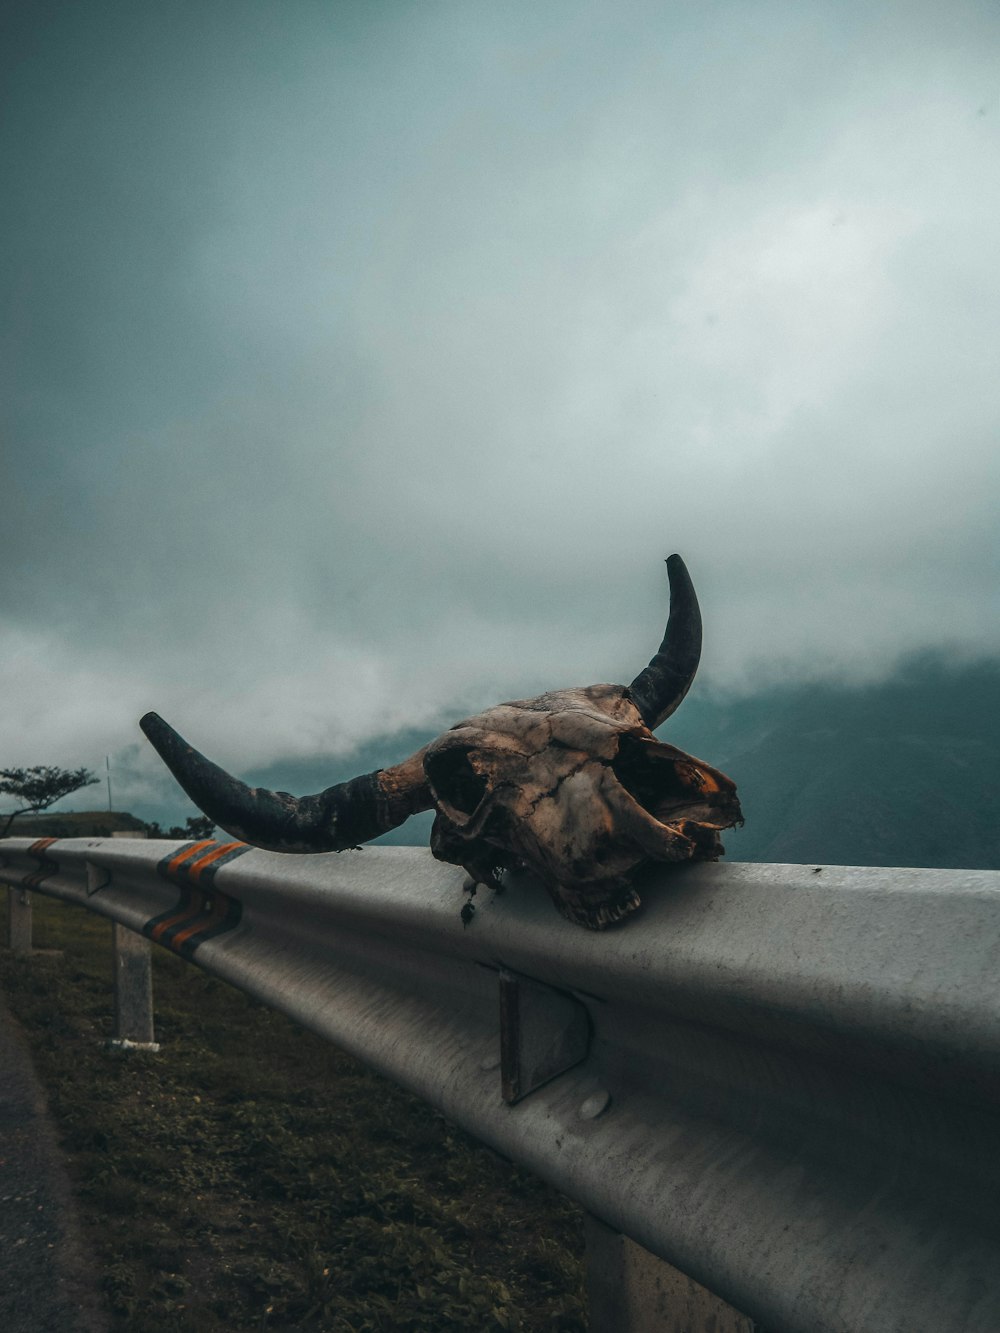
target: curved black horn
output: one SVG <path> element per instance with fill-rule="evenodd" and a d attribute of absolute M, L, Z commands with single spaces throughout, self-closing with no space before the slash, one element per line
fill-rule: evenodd
<path fill-rule="evenodd" d="M 670 612 L 664 637 L 658 652 L 629 686 L 629 693 L 646 725 L 653 730 L 675 711 L 685 696 L 695 676 L 700 658 L 702 642 L 702 627 L 700 611 L 694 588 L 684 562 L 679 555 L 673 554 L 666 561 L 670 586 Z"/>
<path fill-rule="evenodd" d="M 344 850 L 364 843 L 404 822 L 411 813 L 430 808 L 433 803 L 422 769 L 422 751 L 400 765 L 359 776 L 314 795 L 297 798 L 288 793 L 248 787 L 197 752 L 157 714 L 150 711 L 140 720 L 140 726 L 190 799 L 217 824 L 238 839 L 269 850 L 301 853 Z"/>

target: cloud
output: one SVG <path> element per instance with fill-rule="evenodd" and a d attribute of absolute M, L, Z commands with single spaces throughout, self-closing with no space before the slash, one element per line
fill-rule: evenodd
<path fill-rule="evenodd" d="M 6 468 L 0 513 L 9 559 L 0 580 L 7 714 L 0 722 L 3 762 L 91 763 L 135 744 L 135 718 L 152 706 L 235 767 L 343 750 L 380 730 L 427 723 L 550 686 L 633 675 L 656 647 L 666 612 L 662 557 L 677 548 L 687 557 L 705 606 L 707 686 L 743 690 L 775 678 L 876 679 L 909 651 L 944 647 L 967 656 L 1000 652 L 995 525 L 1000 394 L 995 362 L 1000 263 L 995 243 L 998 21 L 993 6 L 867 8 L 822 3 L 613 13 L 604 7 L 272 7 L 139 9 L 110 4 L 22 18 L 3 166 L 15 201 L 5 231 Z"/>

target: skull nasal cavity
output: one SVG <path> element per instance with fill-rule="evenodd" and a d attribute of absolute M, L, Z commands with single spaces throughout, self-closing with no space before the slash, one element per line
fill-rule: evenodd
<path fill-rule="evenodd" d="M 673 758 L 668 749 L 623 735 L 618 754 L 611 766 L 619 782 L 644 809 L 655 817 L 661 818 L 681 803 L 691 800 L 691 788 Z"/>
<path fill-rule="evenodd" d="M 428 757 L 425 764 L 426 775 L 437 795 L 458 811 L 467 815 L 473 814 L 487 792 L 487 780 L 473 769 L 465 749 L 455 748 Z"/>

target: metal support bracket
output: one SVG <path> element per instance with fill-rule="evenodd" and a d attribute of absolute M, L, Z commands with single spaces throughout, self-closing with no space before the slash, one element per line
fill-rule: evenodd
<path fill-rule="evenodd" d="M 509 1104 L 514 1104 L 567 1070 L 587 1059 L 591 1034 L 590 1018 L 584 1005 L 571 995 L 501 967 L 499 972 L 500 994 L 501 1077 L 503 1100 Z"/>

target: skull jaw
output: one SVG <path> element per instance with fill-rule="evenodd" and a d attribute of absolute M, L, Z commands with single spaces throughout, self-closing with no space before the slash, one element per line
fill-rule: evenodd
<path fill-rule="evenodd" d="M 636 850 L 619 874 L 599 876 L 596 865 L 575 875 L 571 881 L 555 878 L 540 859 L 525 852 L 513 852 L 507 839 L 503 845 L 484 836 L 470 837 L 439 811 L 432 828 L 430 844 L 432 853 L 439 860 L 463 867 L 474 882 L 501 890 L 503 872 L 529 870 L 542 882 L 559 913 L 572 923 L 591 930 L 603 930 L 624 920 L 640 908 L 642 900 L 631 881 L 634 873 L 652 861 L 716 860 L 725 852 L 717 830 L 694 821 L 682 821 L 668 830 L 664 828 L 655 859 Z"/>
<path fill-rule="evenodd" d="M 435 859 L 462 867 L 476 885 L 484 885 L 501 892 L 503 888 L 502 877 L 506 871 L 531 871 L 541 881 L 560 914 L 572 923 L 594 930 L 601 930 L 626 918 L 641 906 L 641 900 L 625 875 L 612 878 L 567 884 L 554 880 L 535 863 L 481 837 L 468 838 L 444 814 L 439 811 L 432 827 L 430 846 Z"/>
<path fill-rule="evenodd" d="M 603 930 L 624 920 L 641 907 L 641 899 L 627 877 L 586 884 L 547 885 L 551 899 L 562 916 L 572 923 L 591 930 Z"/>

